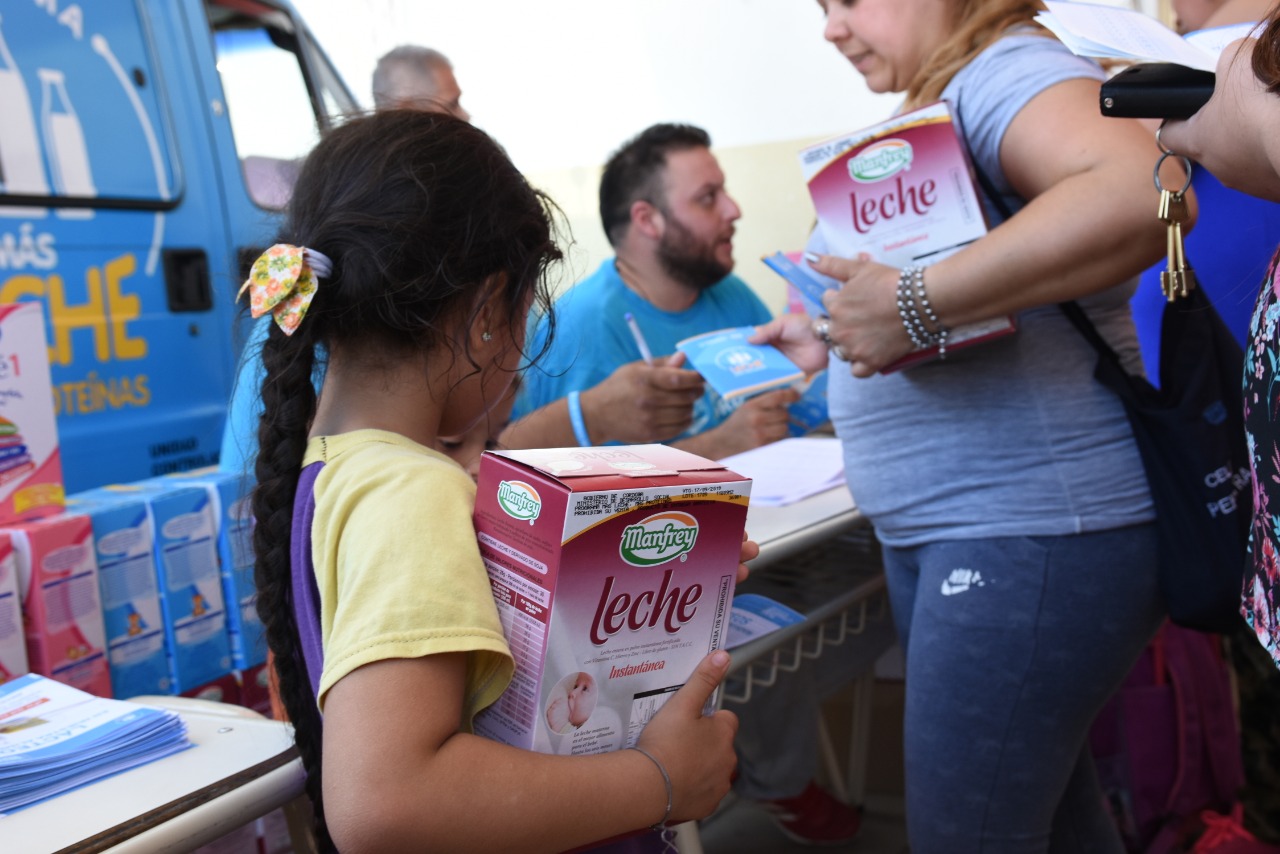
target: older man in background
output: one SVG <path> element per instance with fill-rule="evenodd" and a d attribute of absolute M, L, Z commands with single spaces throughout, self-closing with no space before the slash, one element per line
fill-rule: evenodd
<path fill-rule="evenodd" d="M 452 64 L 444 54 L 432 48 L 413 45 L 402 45 L 386 53 L 379 59 L 373 75 L 372 90 L 375 108 L 380 111 L 390 109 L 416 109 L 424 111 L 449 113 L 465 121 L 470 121 L 470 115 L 460 104 L 462 92 L 455 76 Z"/>

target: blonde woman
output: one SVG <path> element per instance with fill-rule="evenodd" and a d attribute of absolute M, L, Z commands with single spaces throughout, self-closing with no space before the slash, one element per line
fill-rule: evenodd
<path fill-rule="evenodd" d="M 929 333 L 1003 315 L 1017 316 L 1017 334 L 886 376 L 877 371 L 914 349 L 911 330 L 896 304 L 900 280 L 917 281 L 916 274 L 867 260 L 830 257 L 815 243 L 817 269 L 846 283 L 826 296 L 828 348 L 803 317 L 783 317 L 762 328 L 758 338 L 775 341 L 808 370 L 830 366 L 830 414 L 844 445 L 849 487 L 883 543 L 895 621 L 907 655 L 905 738 L 908 824 L 912 854 L 980 852 L 1122 852 L 1085 744 L 1092 718 L 1121 681 L 1165 614 L 1157 588 L 1154 513 L 1144 472 L 1121 402 L 1092 378 L 1097 354 L 1057 307 L 1076 300 L 1132 371 L 1142 371 L 1128 303 L 1137 277 L 1166 247 L 1150 176 L 1156 152 L 1151 135 L 1138 124 L 1099 115 L 1100 68 L 1072 54 L 1032 21 L 1041 4 L 1020 0 L 823 0 L 826 36 L 875 92 L 904 92 L 903 110 L 946 99 L 953 105 L 974 161 L 995 194 L 983 192 L 991 234 L 919 273 L 929 305 L 917 304 Z"/>

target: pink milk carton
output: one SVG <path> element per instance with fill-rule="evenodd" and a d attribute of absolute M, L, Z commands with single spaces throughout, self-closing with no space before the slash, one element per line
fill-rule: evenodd
<path fill-rule="evenodd" d="M 11 539 L 6 533 L 0 531 L 0 684 L 29 672 L 24 635 L 21 606 L 18 590 L 16 559 Z"/>
<path fill-rule="evenodd" d="M 35 302 L 0 304 L 0 524 L 48 515 L 62 511 L 64 504 L 64 489 L 42 304 Z"/>
<path fill-rule="evenodd" d="M 30 670 L 89 693 L 108 698 L 112 696 L 107 656 L 104 624 L 91 518 L 77 514 L 62 514 L 45 519 L 9 525 L 5 530 L 14 546 Z"/>
<path fill-rule="evenodd" d="M 725 643 L 751 482 L 718 463 L 661 445 L 486 452 L 481 463 L 474 522 L 507 640 L 517 663 L 513 682 L 500 699 L 474 720 L 477 734 L 527 749 L 558 754 L 595 754 L 632 746 L 646 723 L 708 653 Z"/>

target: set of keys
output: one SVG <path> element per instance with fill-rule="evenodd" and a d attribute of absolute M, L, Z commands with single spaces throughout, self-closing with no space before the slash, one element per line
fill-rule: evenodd
<path fill-rule="evenodd" d="M 1186 296 L 1197 286 L 1195 271 L 1185 257 L 1182 223 L 1188 219 L 1189 213 L 1184 192 L 1161 189 L 1157 217 L 1167 225 L 1167 268 L 1161 274 L 1161 286 L 1167 301 Z"/>
<path fill-rule="evenodd" d="M 1167 269 L 1161 273 L 1161 286 L 1166 299 L 1171 302 L 1178 298 L 1187 296 L 1197 285 L 1196 275 L 1185 256 L 1182 225 L 1190 216 L 1185 194 L 1191 183 L 1192 163 L 1187 157 L 1176 154 L 1165 146 L 1160 140 L 1163 125 L 1156 131 L 1156 144 L 1161 152 L 1153 171 L 1154 184 L 1160 194 L 1157 216 L 1167 227 Z M 1171 157 L 1180 161 L 1184 171 L 1185 181 L 1180 190 L 1169 190 L 1163 186 L 1160 174 L 1164 162 Z"/>

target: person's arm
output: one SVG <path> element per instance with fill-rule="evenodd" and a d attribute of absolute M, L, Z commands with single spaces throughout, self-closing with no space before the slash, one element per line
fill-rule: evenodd
<path fill-rule="evenodd" d="M 219 459 L 219 470 L 239 475 L 253 475 L 257 449 L 257 428 L 262 411 L 261 386 L 265 372 L 261 360 L 261 349 L 272 321 L 269 316 L 254 322 L 237 364 L 235 377 L 224 426 Z"/>
<path fill-rule="evenodd" d="M 438 654 L 415 659 L 392 659 L 360 667 L 338 681 L 327 693 L 325 707 L 323 785 L 327 824 L 339 849 L 348 853 L 401 851 L 561 851 L 647 827 L 664 818 L 667 790 L 656 765 L 636 750 L 623 750 L 598 756 L 570 757 L 534 753 L 459 732 L 466 666 L 463 654 Z M 732 748 L 737 719 L 727 710 L 703 718 L 702 706 L 727 671 L 729 656 L 721 651 L 707 658 L 645 728 L 638 743 L 664 765 L 672 781 L 671 823 L 706 816 L 727 792 L 735 760 Z"/>
<path fill-rule="evenodd" d="M 1252 71 L 1252 53 L 1256 40 L 1246 39 L 1227 46 L 1219 58 L 1214 93 L 1208 102 L 1189 119 L 1167 122 L 1160 138 L 1171 150 L 1189 157 L 1206 168 L 1226 186 L 1263 199 L 1280 202 L 1280 97 L 1267 91 Z"/>
<path fill-rule="evenodd" d="M 700 375 L 683 367 L 684 353 L 655 360 L 653 366 L 639 360 L 621 365 L 603 381 L 581 392 L 580 402 L 587 433 L 593 445 L 615 442 L 632 444 L 664 441 L 680 434 L 691 424 L 693 403 L 703 395 L 704 384 Z M 577 445 L 566 398 L 560 398 L 518 419 L 504 430 L 500 442 L 506 448 L 570 447 Z"/>
<path fill-rule="evenodd" d="M 1079 298 L 1115 285 L 1151 266 L 1166 250 L 1166 226 L 1156 219 L 1158 196 L 1152 185 L 1152 169 L 1159 154 L 1151 135 L 1136 121 L 1102 117 L 1098 105 L 1099 82 L 1076 78 L 1052 86 L 1035 96 L 1014 118 L 1004 136 L 1000 152 L 1002 169 L 1016 192 L 1028 201 L 1023 209 L 970 247 L 928 268 L 925 278 L 929 300 L 944 324 L 953 327 L 1014 313 L 1031 307 Z M 847 282 L 841 289 L 827 292 L 823 301 L 831 317 L 831 336 L 849 357 L 854 375 L 865 378 L 914 349 L 895 305 L 898 269 L 873 262 L 823 256 L 814 269 Z M 1164 174 L 1168 182 L 1181 185 L 1181 170 L 1171 166 Z M 1188 192 L 1190 215 L 1186 229 L 1194 222 L 1195 204 Z"/>
<path fill-rule="evenodd" d="M 673 447 L 711 459 L 719 459 L 749 450 L 788 437 L 790 428 L 787 407 L 799 399 L 799 393 L 790 387 L 762 393 L 745 401 L 724 421 L 716 427 L 691 437 L 672 443 Z"/>

